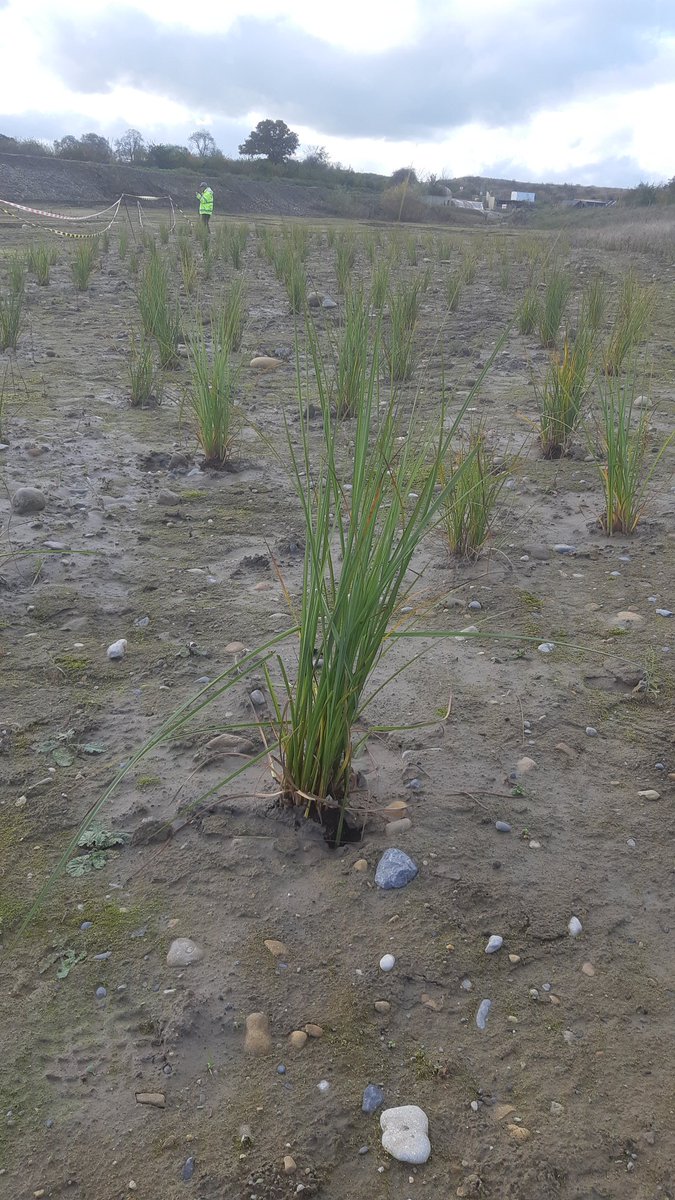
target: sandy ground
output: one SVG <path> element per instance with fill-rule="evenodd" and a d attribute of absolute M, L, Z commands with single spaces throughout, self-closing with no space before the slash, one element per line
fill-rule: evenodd
<path fill-rule="evenodd" d="M 133 277 L 115 239 L 86 294 L 74 291 L 66 244 L 47 288 L 28 283 L 28 320 L 16 355 L 0 355 L 7 406 L 2 442 L 2 680 L 0 851 L 2 918 L 0 1191 L 16 1200 L 37 1196 L 119 1200 L 123 1197 L 270 1200 L 294 1195 L 392 1200 L 473 1196 L 527 1200 L 653 1200 L 675 1196 L 674 990 L 672 622 L 655 613 L 674 606 L 672 461 L 660 463 L 647 516 L 634 538 L 606 538 L 599 529 L 600 483 L 581 436 L 572 458 L 546 463 L 535 445 L 533 374 L 540 375 L 546 352 L 511 329 L 475 404 L 502 450 L 519 450 L 488 551 L 473 565 L 456 564 L 438 532 L 420 550 L 419 627 L 442 631 L 473 625 L 501 639 L 438 640 L 382 693 L 366 715 L 372 726 L 400 728 L 369 736 L 362 758 L 367 819 L 361 843 L 330 851 L 318 827 L 276 807 L 266 765 L 252 767 L 203 806 L 190 807 L 242 761 L 203 753 L 212 735 L 254 717 L 248 693 L 262 678 L 247 673 L 192 726 L 142 760 L 97 819 L 105 829 L 132 835 L 99 870 L 79 878 L 62 874 L 20 938 L 16 924 L 45 884 L 83 818 L 118 769 L 176 707 L 232 663 L 228 642 L 252 647 L 291 624 L 275 563 L 292 595 L 301 582 L 303 525 L 287 474 L 255 430 L 283 448 L 283 411 L 296 412 L 294 364 L 260 377 L 247 368 L 252 355 L 294 346 L 294 324 L 284 292 L 250 237 L 245 262 L 249 314 L 241 353 L 240 402 L 247 420 L 231 472 L 205 473 L 182 404 L 186 363 L 170 377 L 160 409 L 129 408 L 126 366 L 130 330 L 138 325 Z M 524 267 L 515 264 L 505 288 L 496 265 L 484 261 L 450 318 L 443 303 L 447 265 L 432 256 L 415 379 L 423 414 L 437 413 L 442 370 L 458 404 L 514 312 L 524 286 Z M 578 287 L 597 269 L 612 287 L 631 262 L 645 279 L 656 273 L 660 299 L 649 355 L 655 431 L 668 430 L 673 400 L 672 272 L 644 257 L 563 248 Z M 360 1112 L 366 1084 L 381 1084 L 387 1106 L 418 1103 L 429 1116 L 432 1157 L 424 1167 L 407 1168 L 382 1152 L 378 1117 Z M 401 892 L 376 889 L 374 870 L 387 844 L 382 808 L 405 799 L 413 825 L 397 842 L 421 870 Z M 340 300 L 326 234 L 315 228 L 310 259 L 311 284 Z M 260 1058 L 244 1051 L 245 1016 L 255 1011 L 268 1016 L 273 1046 Z M 38 486 L 48 498 L 43 513 L 12 515 L 9 497 L 22 485 Z M 175 937 L 194 938 L 204 957 L 184 970 L 166 964 Z M 15 222 L 1 227 L 2 249 L 23 247 L 28 235 Z M 639 614 L 640 625 L 617 637 L 612 620 L 623 609 Z M 296 1051 L 287 1036 L 309 1022 L 323 1031 Z M 214 295 L 232 270 L 218 263 L 201 299 Z M 419 265 L 401 264 L 400 275 L 423 270 L 431 244 L 419 233 Z M 105 648 L 118 637 L 129 641 L 125 659 L 109 663 Z M 493 1002 L 486 1030 L 476 1028 L 475 1012 L 484 997 Z M 162 1093 L 164 1108 L 136 1102 L 142 1092 Z M 491 933 L 504 937 L 502 951 L 484 954 Z M 525 755 L 536 765 L 514 781 L 512 774 Z M 376 678 L 411 652 L 398 647 Z M 377 963 L 389 951 L 397 966 L 385 976 Z M 567 932 L 573 914 L 584 928 L 576 939 Z M 539 640 L 557 643 L 551 656 L 536 651 Z M 277 958 L 264 945 L 266 938 L 284 943 Z M 153 834 L 178 816 L 169 839 Z M 179 502 L 161 503 L 162 488 L 179 494 Z M 577 547 L 570 557 L 552 550 L 560 542 Z"/>

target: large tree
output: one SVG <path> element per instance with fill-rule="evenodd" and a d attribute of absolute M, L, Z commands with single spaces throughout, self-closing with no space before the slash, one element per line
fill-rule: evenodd
<path fill-rule="evenodd" d="M 111 161 L 112 155 L 111 146 L 107 139 L 94 133 L 86 133 L 79 139 L 71 135 L 67 135 L 63 138 L 54 142 L 54 151 L 57 156 L 82 161 L 99 162 L 103 163 Z"/>
<path fill-rule="evenodd" d="M 239 154 L 248 157 L 265 157 L 270 163 L 281 164 L 294 155 L 299 145 L 299 137 L 281 120 L 266 119 L 259 122 L 257 126 L 251 132 L 245 142 L 239 146 Z"/>
<path fill-rule="evenodd" d="M 120 138 L 115 141 L 115 157 L 122 162 L 134 164 L 144 161 L 147 156 L 147 148 L 146 143 L 142 135 L 137 129 L 129 128 Z"/>
<path fill-rule="evenodd" d="M 188 137 L 188 142 L 193 148 L 195 155 L 202 158 L 214 156 L 217 152 L 217 147 L 213 136 L 208 130 L 196 130 Z"/>

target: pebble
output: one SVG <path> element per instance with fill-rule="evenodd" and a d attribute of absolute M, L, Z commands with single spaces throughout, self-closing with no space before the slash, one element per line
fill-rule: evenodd
<path fill-rule="evenodd" d="M 385 954 L 380 960 L 379 967 L 384 972 L 390 972 L 394 968 L 396 960 L 392 954 Z"/>
<path fill-rule="evenodd" d="M 576 547 L 572 545 L 566 544 L 560 543 L 562 544 L 555 544 L 553 548 L 555 552 L 560 554 L 567 555 L 576 554 Z"/>
<path fill-rule="evenodd" d="M 425 1112 L 416 1105 L 406 1105 L 395 1108 L 387 1109 L 381 1114 L 380 1123 L 382 1131 L 382 1148 L 398 1161 L 415 1164 L 426 1163 L 431 1153 L 431 1146 L 428 1134 L 428 1119 Z"/>
<path fill-rule="evenodd" d="M 473 990 L 473 984 L 471 980 L 466 976 L 461 982 L 461 987 L 463 991 L 470 992 Z"/>
<path fill-rule="evenodd" d="M 314 291 L 307 293 L 306 303 L 309 308 L 320 308 L 323 300 L 322 294 Z"/>
<path fill-rule="evenodd" d="M 282 1075 L 282 1076 L 286 1074 L 286 1068 L 284 1064 L 279 1064 L 277 1067 L 277 1074 Z"/>
<path fill-rule="evenodd" d="M 530 1131 L 525 1127 L 521 1125 L 512 1124 L 508 1124 L 507 1129 L 512 1138 L 517 1142 L 522 1143 L 528 1140 L 531 1135 Z"/>
<path fill-rule="evenodd" d="M 638 792 L 638 796 L 644 799 L 651 801 L 656 801 L 661 798 L 661 794 L 657 791 L 653 789 L 647 789 Z"/>
<path fill-rule="evenodd" d="M 629 838 L 626 843 L 628 847 L 632 849 L 636 848 L 636 843 L 635 839 L 631 838 Z"/>
<path fill-rule="evenodd" d="M 521 776 L 530 772 L 536 768 L 536 762 L 531 757 L 523 756 L 516 762 L 516 775 Z"/>
<path fill-rule="evenodd" d="M 336 302 L 329 296 L 325 295 L 323 299 L 321 307 L 324 309 L 336 309 L 338 306 Z"/>
<path fill-rule="evenodd" d="M 502 833 L 510 833 L 512 830 L 512 826 L 508 822 L 499 820 L 495 824 L 495 829 Z"/>
<path fill-rule="evenodd" d="M 290 1033 L 289 1040 L 294 1049 L 300 1050 L 306 1045 L 308 1038 L 308 1034 L 304 1031 L 297 1030 Z"/>
<path fill-rule="evenodd" d="M 400 833 L 406 832 L 408 830 L 412 827 L 412 822 L 408 817 L 392 821 L 386 824 L 385 829 L 385 834 L 389 837 L 395 837 Z"/>
<path fill-rule="evenodd" d="M 555 644 L 552 642 L 544 642 L 539 644 L 537 648 L 540 653 L 547 655 L 553 652 L 555 648 Z"/>
<path fill-rule="evenodd" d="M 265 947 L 274 957 L 281 958 L 288 958 L 288 950 L 284 943 L 275 939 L 266 939 L 264 943 Z"/>
<path fill-rule="evenodd" d="M 125 655 L 127 647 L 127 639 L 119 639 L 107 647 L 107 658 L 112 661 L 117 660 L 121 660 Z"/>
<path fill-rule="evenodd" d="M 189 938 L 177 938 L 171 944 L 166 959 L 167 965 L 175 967 L 186 967 L 192 964 L 200 961 L 203 957 L 203 950 Z"/>
<path fill-rule="evenodd" d="M 499 935 L 491 935 L 485 948 L 485 954 L 492 954 L 498 951 L 503 945 L 503 937 Z"/>
<path fill-rule="evenodd" d="M 476 1013 L 476 1025 L 480 1030 L 484 1030 L 486 1027 L 488 1018 L 492 1005 L 492 1001 L 489 999 L 484 999 L 481 1002 Z"/>
<path fill-rule="evenodd" d="M 245 1025 L 246 1029 L 245 1042 L 245 1049 L 248 1053 L 258 1056 L 269 1054 L 272 1048 L 272 1041 L 268 1019 L 264 1013 L 253 1013 L 246 1017 Z"/>
<path fill-rule="evenodd" d="M 46 507 L 47 501 L 45 496 L 39 489 L 32 487 L 21 487 L 14 494 L 11 502 L 13 511 L 20 515 L 35 513 L 41 511 Z"/>
<path fill-rule="evenodd" d="M 160 489 L 157 496 L 157 504 L 163 506 L 171 506 L 179 504 L 181 502 L 181 498 L 179 494 L 169 489 Z"/>
<path fill-rule="evenodd" d="M 390 802 L 382 811 L 384 816 L 391 821 L 400 819 L 406 816 L 408 809 L 408 805 L 406 801 L 400 800 L 395 800 Z"/>
<path fill-rule="evenodd" d="M 268 371 L 276 369 L 284 365 L 284 360 L 276 357 L 262 355 L 256 356 L 250 361 L 250 367 L 255 370 Z"/>
<path fill-rule="evenodd" d="M 380 1014 L 384 1015 L 389 1013 L 391 1008 L 390 1003 L 384 1000 L 379 1000 L 374 1003 L 374 1009 Z"/>
<path fill-rule="evenodd" d="M 595 975 L 595 969 L 591 962 L 585 962 L 582 966 L 581 971 L 587 976 L 591 977 Z"/>
<path fill-rule="evenodd" d="M 93 922 L 89 921 L 84 921 L 80 926 L 80 931 L 85 931 L 93 927 Z"/>
<path fill-rule="evenodd" d="M 265 702 L 265 698 L 263 692 L 259 689 L 254 689 L 250 694 L 250 698 L 252 703 L 256 706 L 262 706 Z"/>
<path fill-rule="evenodd" d="M 367 871 L 368 867 L 368 861 L 362 858 L 356 861 L 353 865 L 353 870 L 359 872 L 363 872 Z"/>
<path fill-rule="evenodd" d="M 283 1168 L 285 1174 L 290 1174 L 294 1173 L 297 1169 L 297 1165 L 293 1157 L 288 1155 L 283 1158 Z"/>
<path fill-rule="evenodd" d="M 573 916 L 568 923 L 568 930 L 571 936 L 574 937 L 578 936 L 582 931 L 582 925 L 579 919 L 575 916 Z"/>
<path fill-rule="evenodd" d="M 135 1094 L 135 1099 L 138 1104 L 161 1108 L 165 1108 L 165 1094 L 157 1092 L 140 1092 Z"/>
<path fill-rule="evenodd" d="M 189 1182 L 193 1175 L 195 1164 L 195 1157 L 189 1156 L 182 1167 L 181 1177 L 184 1182 Z"/>
<path fill-rule="evenodd" d="M 509 962 L 515 965 L 521 962 L 521 957 L 520 955 L 513 953 L 508 954 Z"/>
<path fill-rule="evenodd" d="M 541 843 L 533 838 L 528 844 L 529 848 L 536 849 L 541 849 Z"/>
<path fill-rule="evenodd" d="M 634 627 L 638 627 L 644 624 L 644 618 L 639 614 L 629 610 L 619 612 L 615 617 L 610 620 L 610 626 L 613 628 L 620 628 L 626 630 Z"/>
<path fill-rule="evenodd" d="M 322 1094 L 326 1094 L 330 1089 L 330 1082 L 324 1079 L 318 1083 L 317 1088 Z"/>
<path fill-rule="evenodd" d="M 246 648 L 243 643 L 236 641 L 227 644 L 224 649 L 224 653 L 228 654 L 237 655 L 246 653 Z"/>
<path fill-rule="evenodd" d="M 381 1106 L 384 1101 L 384 1092 L 378 1085 L 370 1084 L 364 1089 L 362 1101 L 362 1112 L 370 1114 L 376 1111 Z"/>
<path fill-rule="evenodd" d="M 309 1023 L 304 1026 L 306 1034 L 310 1037 L 317 1039 L 322 1037 L 324 1032 L 322 1027 L 319 1024 Z"/>
<path fill-rule="evenodd" d="M 98 986 L 95 993 L 97 999 L 103 999 L 107 997 L 107 989 L 103 986 Z"/>
<path fill-rule="evenodd" d="M 402 888 L 412 881 L 418 875 L 418 868 L 412 859 L 400 849 L 392 848 L 385 851 L 377 866 L 375 877 L 375 881 L 378 887 L 387 890 Z"/>
<path fill-rule="evenodd" d="M 482 604 L 477 600 L 471 600 L 468 605 L 469 610 L 479 611 L 482 610 Z"/>
<path fill-rule="evenodd" d="M 655 611 L 656 615 L 665 618 L 672 618 L 673 612 L 670 610 L 663 608 L 657 608 Z"/>
<path fill-rule="evenodd" d="M 599 734 L 596 728 L 591 726 L 586 726 L 585 732 L 588 737 L 595 737 Z"/>

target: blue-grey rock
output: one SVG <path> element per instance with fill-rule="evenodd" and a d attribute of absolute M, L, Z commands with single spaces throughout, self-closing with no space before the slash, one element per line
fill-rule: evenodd
<path fill-rule="evenodd" d="M 587 726 L 585 730 L 586 735 L 590 737 L 597 737 L 597 729 L 591 726 Z"/>
<path fill-rule="evenodd" d="M 376 885 L 385 890 L 402 888 L 412 881 L 418 874 L 418 868 L 412 859 L 402 851 L 396 848 L 386 850 L 379 862 L 376 870 L 375 879 Z"/>
<path fill-rule="evenodd" d="M 39 489 L 32 487 L 21 487 L 14 493 L 11 503 L 13 511 L 21 515 L 35 513 L 43 510 L 46 506 L 47 501 L 44 495 Z"/>
<path fill-rule="evenodd" d="M 672 618 L 673 612 L 670 610 L 663 608 L 657 608 L 655 611 L 658 616 L 666 618 Z"/>
<path fill-rule="evenodd" d="M 477 600 L 471 600 L 468 605 L 468 608 L 471 610 L 478 611 L 482 609 L 481 603 Z"/>
<path fill-rule="evenodd" d="M 381 1106 L 384 1101 L 384 1092 L 378 1085 L 370 1084 L 364 1089 L 362 1103 L 362 1112 L 369 1114 L 374 1112 Z"/>
<path fill-rule="evenodd" d="M 194 1173 L 195 1161 L 194 1156 L 188 1157 L 183 1166 L 181 1173 L 181 1177 L 184 1182 L 190 1181 Z"/>
<path fill-rule="evenodd" d="M 89 921 L 84 921 L 80 926 L 80 931 L 85 931 L 93 927 L 93 922 Z"/>
<path fill-rule="evenodd" d="M 476 1015 L 476 1024 L 479 1029 L 483 1030 L 486 1028 L 488 1016 L 492 1006 L 492 1001 L 489 999 L 483 999 L 478 1008 Z"/>
<path fill-rule="evenodd" d="M 107 997 L 107 989 L 103 986 L 99 986 L 96 990 L 96 999 L 103 999 Z"/>
<path fill-rule="evenodd" d="M 570 555 L 576 553 L 576 547 L 572 545 L 566 544 L 555 544 L 553 548 L 555 552 L 565 555 Z"/>
<path fill-rule="evenodd" d="M 505 821 L 500 820 L 495 823 L 495 827 L 497 831 L 504 833 L 509 833 L 512 831 L 512 827 L 509 823 Z"/>
<path fill-rule="evenodd" d="M 285 1065 L 281 1064 L 279 1064 L 277 1068 L 277 1073 L 280 1075 L 285 1075 L 286 1073 L 286 1069 Z"/>

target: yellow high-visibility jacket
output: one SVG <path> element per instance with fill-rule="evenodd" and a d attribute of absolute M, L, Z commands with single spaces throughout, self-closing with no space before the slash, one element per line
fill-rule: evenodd
<path fill-rule="evenodd" d="M 210 215 L 213 213 L 214 199 L 214 195 L 211 187 L 206 187 L 203 193 L 197 192 L 197 197 L 199 201 L 199 215 Z"/>

